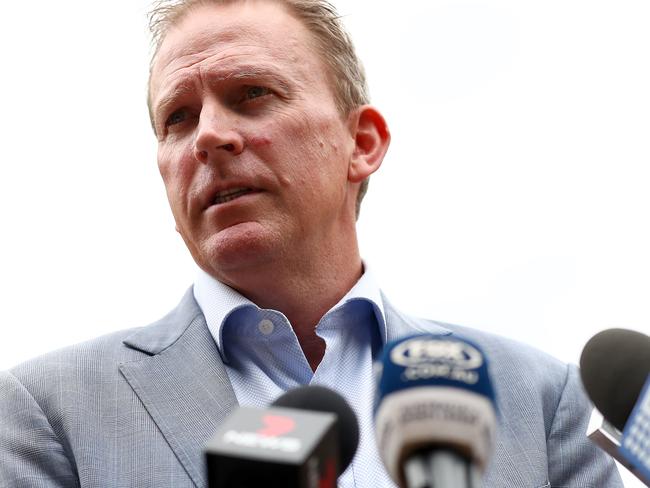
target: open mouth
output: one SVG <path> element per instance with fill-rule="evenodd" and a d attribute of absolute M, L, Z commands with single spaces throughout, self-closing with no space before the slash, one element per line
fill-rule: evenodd
<path fill-rule="evenodd" d="M 225 190 L 218 192 L 214 200 L 213 204 L 216 205 L 222 204 L 233 200 L 247 194 L 255 192 L 255 190 L 248 188 L 234 188 Z"/>

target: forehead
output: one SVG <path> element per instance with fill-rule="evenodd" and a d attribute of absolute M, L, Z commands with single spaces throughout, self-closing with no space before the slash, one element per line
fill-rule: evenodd
<path fill-rule="evenodd" d="M 151 100 L 155 101 L 158 93 L 178 74 L 192 67 L 215 63 L 236 65 L 240 61 L 249 64 L 253 61 L 274 65 L 280 70 L 293 69 L 306 72 L 321 69 L 319 57 L 316 53 L 314 38 L 299 20 L 294 17 L 280 3 L 261 0 L 230 3 L 226 5 L 205 5 L 192 9 L 182 17 L 178 23 L 170 28 L 161 45 L 153 64 L 150 83 Z"/>

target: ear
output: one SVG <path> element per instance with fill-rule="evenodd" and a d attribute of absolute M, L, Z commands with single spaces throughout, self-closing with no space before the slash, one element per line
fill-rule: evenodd
<path fill-rule="evenodd" d="M 388 149 L 391 137 L 386 123 L 380 112 L 375 108 L 369 105 L 364 105 L 351 112 L 349 121 L 355 145 L 348 169 L 348 180 L 353 183 L 360 183 L 373 173 L 379 168 Z"/>

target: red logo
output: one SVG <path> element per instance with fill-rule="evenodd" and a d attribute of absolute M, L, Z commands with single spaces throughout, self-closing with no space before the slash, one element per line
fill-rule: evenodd
<path fill-rule="evenodd" d="M 265 415 L 262 419 L 264 423 L 265 427 L 257 431 L 257 434 L 268 437 L 275 437 L 283 435 L 292 431 L 295 427 L 295 422 L 292 418 L 275 415 Z"/>

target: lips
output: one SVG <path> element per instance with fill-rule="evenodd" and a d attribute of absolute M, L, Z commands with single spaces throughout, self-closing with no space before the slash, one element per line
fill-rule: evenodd
<path fill-rule="evenodd" d="M 251 193 L 255 191 L 251 188 L 243 187 L 238 187 L 236 188 L 231 188 L 224 190 L 218 192 L 215 197 L 213 201 L 213 205 L 217 205 L 225 203 L 233 200 L 247 194 Z"/>

